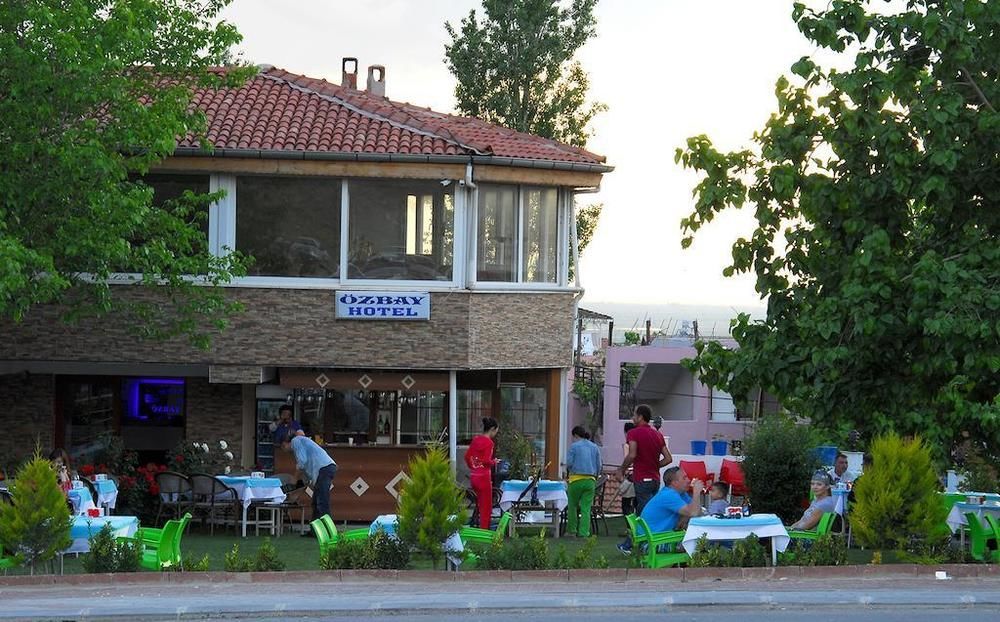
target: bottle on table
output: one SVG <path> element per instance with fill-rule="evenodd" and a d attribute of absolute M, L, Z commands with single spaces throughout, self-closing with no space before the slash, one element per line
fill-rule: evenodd
<path fill-rule="evenodd" d="M 745 497 L 743 502 L 742 509 L 742 514 L 745 518 L 751 516 L 752 512 L 751 505 L 749 499 Z"/>

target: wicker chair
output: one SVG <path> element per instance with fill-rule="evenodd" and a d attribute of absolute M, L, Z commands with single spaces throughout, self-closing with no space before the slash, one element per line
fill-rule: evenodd
<path fill-rule="evenodd" d="M 191 507 L 193 513 L 201 515 L 203 520 L 208 522 L 210 526 L 210 534 L 214 535 L 214 526 L 217 518 L 221 517 L 227 521 L 231 517 L 233 521 L 234 531 L 237 527 L 242 510 L 239 498 L 235 490 L 214 476 L 206 474 L 191 474 L 190 479 L 193 501 Z"/>
<path fill-rule="evenodd" d="M 179 472 L 165 471 L 155 474 L 155 480 L 159 489 L 159 507 L 155 521 L 155 525 L 160 525 L 160 518 L 165 510 L 174 517 L 179 519 L 183 514 L 192 501 L 192 493 L 191 484 L 187 477 Z"/>

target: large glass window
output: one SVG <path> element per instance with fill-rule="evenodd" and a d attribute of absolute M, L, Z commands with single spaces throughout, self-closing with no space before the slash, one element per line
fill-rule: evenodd
<path fill-rule="evenodd" d="M 153 205 L 162 206 L 171 201 L 175 202 L 185 197 L 185 192 L 189 191 L 195 195 L 207 195 L 210 190 L 209 175 L 154 174 L 150 174 L 142 177 L 142 182 L 153 189 Z M 188 222 L 194 222 L 204 235 L 207 242 L 209 223 L 208 203 L 202 203 L 193 210 Z"/>
<path fill-rule="evenodd" d="M 236 190 L 237 213 L 236 218 L 236 249 L 253 256 L 256 260 L 247 273 L 252 276 L 316 277 L 335 278 L 339 276 L 341 190 L 340 181 L 323 178 L 254 177 L 237 177 Z"/>
<path fill-rule="evenodd" d="M 502 386 L 500 390 L 502 416 L 501 425 L 511 425 L 513 429 L 521 433 L 526 440 L 531 444 L 533 452 L 533 462 L 540 463 L 544 460 L 546 441 L 545 427 L 547 415 L 546 398 L 546 389 L 537 387 L 510 387 Z"/>
<path fill-rule="evenodd" d="M 465 389 L 457 392 L 457 404 L 458 410 L 457 414 L 458 432 L 457 441 L 459 445 L 468 445 L 472 438 L 482 432 L 482 418 L 493 416 L 492 401 L 492 391 L 488 390 Z"/>
<path fill-rule="evenodd" d="M 557 283 L 559 264 L 559 242 L 558 193 L 555 188 L 532 188 L 526 190 L 524 204 L 525 220 L 523 230 L 523 281 L 530 282 Z"/>
<path fill-rule="evenodd" d="M 451 280 L 453 275 L 454 237 L 454 203 L 453 186 L 444 187 L 437 181 L 387 180 L 350 180 L 349 185 L 349 279 Z"/>
<path fill-rule="evenodd" d="M 517 192 L 515 187 L 480 186 L 479 193 L 477 251 L 477 281 L 492 281 L 513 282 L 517 280 Z"/>

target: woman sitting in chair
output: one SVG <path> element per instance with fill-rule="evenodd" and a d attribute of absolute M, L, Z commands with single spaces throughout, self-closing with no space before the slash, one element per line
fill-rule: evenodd
<path fill-rule="evenodd" d="M 818 470 L 813 475 L 811 481 L 811 490 L 815 498 L 798 521 L 787 528 L 797 530 L 808 530 L 815 529 L 824 513 L 835 511 L 837 501 L 831 496 L 832 478 L 826 470 Z"/>
<path fill-rule="evenodd" d="M 497 462 L 493 455 L 494 449 L 494 439 L 498 432 L 498 422 L 492 417 L 482 418 L 484 432 L 472 440 L 465 454 L 465 461 L 470 470 L 470 484 L 476 496 L 479 519 L 479 526 L 484 529 L 489 529 L 492 511 L 492 468 Z"/>

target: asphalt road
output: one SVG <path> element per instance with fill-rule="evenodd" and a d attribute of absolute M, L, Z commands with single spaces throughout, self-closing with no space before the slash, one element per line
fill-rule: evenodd
<path fill-rule="evenodd" d="M 21 586 L 0 588 L 0 620 L 57 620 L 61 621 L 134 620 L 354 620 L 392 617 L 393 621 L 529 619 L 551 622 L 621 621 L 623 615 L 654 620 L 728 620 L 777 622 L 806 619 L 842 622 L 873 619 L 911 622 L 955 620 L 1000 620 L 1000 580 L 966 579 L 948 581 L 837 581 L 755 582 L 663 584 L 634 582 L 553 584 L 543 582 L 506 584 L 389 582 L 315 583 L 239 583 L 91 586 Z"/>

